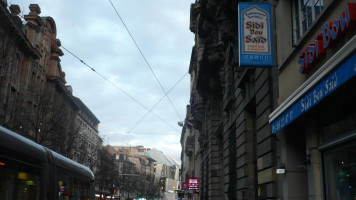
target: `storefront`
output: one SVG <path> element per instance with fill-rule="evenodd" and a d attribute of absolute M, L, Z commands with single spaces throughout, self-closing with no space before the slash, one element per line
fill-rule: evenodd
<path fill-rule="evenodd" d="M 341 1 L 340 5 L 335 2 L 325 12 L 323 17 L 331 22 L 320 19 L 308 35 L 303 37 L 315 38 L 315 41 L 307 38 L 298 44 L 304 48 L 293 54 L 280 70 L 279 78 L 280 104 L 269 116 L 272 134 L 276 135 L 277 147 L 277 169 L 286 169 L 277 175 L 278 183 L 278 193 L 279 198 L 312 199 L 345 200 L 356 199 L 356 46 L 355 25 L 347 25 L 355 22 L 355 4 L 347 1 Z M 291 69 L 295 69 L 299 67 L 300 74 L 296 73 L 297 78 L 292 77 L 293 73 Z M 323 42 L 322 48 L 317 46 Z M 323 55 L 319 56 L 321 51 Z"/>

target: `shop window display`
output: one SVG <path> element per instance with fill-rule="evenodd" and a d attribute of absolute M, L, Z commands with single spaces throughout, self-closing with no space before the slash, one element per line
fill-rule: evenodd
<path fill-rule="evenodd" d="M 326 195 L 327 199 L 332 200 L 356 200 L 356 141 L 352 141 L 347 145 L 342 145 L 342 147 L 324 152 L 324 170 L 325 174 L 324 179 Z"/>

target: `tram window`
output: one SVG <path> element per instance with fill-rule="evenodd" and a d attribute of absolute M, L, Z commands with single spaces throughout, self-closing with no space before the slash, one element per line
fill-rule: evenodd
<path fill-rule="evenodd" d="M 58 185 L 59 193 L 58 191 L 59 199 L 60 200 L 85 200 L 89 199 L 90 195 L 90 192 L 92 188 L 90 188 L 90 182 L 86 183 L 85 181 L 81 179 L 81 176 L 70 173 L 72 172 L 67 172 L 60 170 L 59 169 L 58 178 Z"/>
<path fill-rule="evenodd" d="M 39 198 L 40 181 L 39 176 L 35 174 L 28 171 L 15 169 L 5 166 L 1 166 L 0 169 L 0 199 L 3 200 L 38 200 Z"/>
<path fill-rule="evenodd" d="M 59 200 L 65 200 L 70 199 L 70 196 L 72 196 L 71 187 L 71 182 L 70 178 L 66 175 L 62 173 L 58 173 L 58 190 Z"/>

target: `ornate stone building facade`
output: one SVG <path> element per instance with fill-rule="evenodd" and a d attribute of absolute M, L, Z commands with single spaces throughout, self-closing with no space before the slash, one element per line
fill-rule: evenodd
<path fill-rule="evenodd" d="M 40 16 L 41 10 L 37 4 L 33 4 L 29 5 L 30 11 L 27 15 L 20 16 L 21 11 L 18 5 L 11 5 L 9 8 L 5 0 L 0 3 L 0 73 L 0 125 L 8 128 L 31 139 L 36 142 L 52 149 L 70 158 L 74 158 L 79 162 L 92 168 L 96 155 L 95 149 L 102 146 L 102 142 L 98 135 L 98 125 L 99 121 L 84 104 L 81 100 L 73 96 L 71 87 L 66 85 L 65 74 L 62 69 L 60 59 L 63 54 L 60 48 L 61 43 L 57 36 L 57 28 L 53 18 Z M 78 150 L 85 145 L 83 159 L 79 159 Z"/>
<path fill-rule="evenodd" d="M 189 177 L 199 177 L 199 190 L 195 190 L 194 198 L 199 199 L 272 199 L 277 197 L 277 189 L 275 172 L 276 168 L 276 139 L 271 133 L 268 117 L 277 104 L 277 72 L 275 68 L 239 68 L 238 63 L 238 1 L 226 0 L 200 0 L 191 5 L 191 12 L 190 29 L 195 35 L 195 46 L 193 47 L 189 72 L 191 76 L 191 92 L 190 103 L 183 129 L 181 141 L 182 145 L 182 182 L 187 182 Z"/>
<path fill-rule="evenodd" d="M 238 67 L 238 42 L 237 1 L 199 0 L 191 6 L 191 30 L 196 34 L 189 71 L 191 75 L 191 99 L 181 137 L 182 149 L 182 182 L 186 182 L 189 177 L 199 177 L 200 183 L 196 198 L 207 199 L 353 199 L 355 195 L 355 136 L 356 132 L 355 119 L 356 113 L 354 88 L 356 80 L 355 56 L 356 4 L 355 0 L 265 1 L 271 4 L 276 57 L 276 67 L 268 69 L 246 69 Z"/>
<path fill-rule="evenodd" d="M 18 120 L 17 119 L 19 112 L 17 108 L 19 105 L 15 102 L 19 98 L 23 98 L 25 91 L 29 90 L 33 90 L 35 83 L 32 83 L 31 75 L 31 71 L 35 71 L 34 63 L 41 57 L 40 51 L 36 49 L 28 39 L 26 35 L 23 31 L 22 20 L 17 16 L 20 12 L 20 7 L 14 5 L 10 7 L 11 14 L 8 10 L 7 4 L 1 1 L 0 6 L 1 11 L 0 32 L 1 36 L 0 43 L 0 103 L 0 121 L 3 126 L 11 127 L 16 125 L 16 129 L 20 129 Z M 39 79 L 44 80 L 44 76 Z"/>
<path fill-rule="evenodd" d="M 25 24 L 23 24 L 19 15 L 20 11 L 19 6 L 13 5 L 9 7 L 10 14 L 5 3 L 1 3 L 2 19 L 3 24 L 2 28 L 1 49 L 2 54 L 1 63 L 1 124 L 13 130 L 30 138 L 36 142 L 49 147 L 67 156 L 71 153 L 68 149 L 73 137 L 73 130 L 75 126 L 76 113 L 79 108 L 75 100 L 65 86 L 65 73 L 61 70 L 60 57 L 64 54 L 59 48 L 61 43 L 56 37 L 56 26 L 54 20 L 50 17 L 40 17 L 40 7 L 36 4 L 30 4 L 30 13 L 24 16 Z"/>

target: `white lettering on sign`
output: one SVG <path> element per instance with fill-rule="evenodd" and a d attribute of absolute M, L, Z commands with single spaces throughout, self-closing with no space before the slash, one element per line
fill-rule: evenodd
<path fill-rule="evenodd" d="M 313 93 L 313 100 L 314 104 L 321 100 L 323 97 L 323 90 L 322 89 L 320 90 L 314 90 Z"/>
<path fill-rule="evenodd" d="M 197 180 L 195 179 L 190 179 L 190 183 L 197 183 Z"/>
<path fill-rule="evenodd" d="M 310 94 L 308 95 L 306 95 L 301 101 L 301 112 L 303 112 L 307 110 L 311 107 L 312 103 L 312 99 Z"/>
<path fill-rule="evenodd" d="M 289 111 L 279 119 L 275 125 L 272 125 L 272 131 L 278 130 L 282 127 L 283 127 L 288 124 L 293 120 L 293 110 L 291 110 Z"/>
<path fill-rule="evenodd" d="M 334 74 L 332 74 L 330 78 L 325 81 L 325 94 L 327 94 L 336 89 L 337 85 L 337 76 L 335 72 Z"/>

